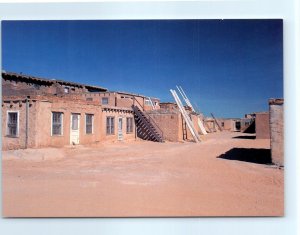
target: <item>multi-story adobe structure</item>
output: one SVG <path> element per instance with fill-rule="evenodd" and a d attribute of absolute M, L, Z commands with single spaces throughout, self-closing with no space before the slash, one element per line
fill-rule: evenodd
<path fill-rule="evenodd" d="M 145 139 L 157 141 L 162 141 L 162 133 L 146 115 L 146 110 L 159 108 L 159 100 L 139 95 L 120 92 L 110 92 L 106 88 L 53 79 L 50 80 L 21 74 L 2 72 L 2 150 L 33 147 L 48 147 L 46 146 L 58 147 L 73 144 L 87 144 L 96 143 L 102 141 L 111 141 L 135 139 L 139 137 Z"/>

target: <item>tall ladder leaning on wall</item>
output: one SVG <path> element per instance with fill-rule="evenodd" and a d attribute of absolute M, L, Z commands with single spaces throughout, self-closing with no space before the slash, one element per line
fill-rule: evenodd
<path fill-rule="evenodd" d="M 186 104 L 191 108 L 194 113 L 195 111 L 195 110 L 192 105 L 190 101 L 186 95 L 186 94 L 183 90 L 181 86 L 176 86 L 178 90 L 183 98 Z M 206 135 L 207 133 L 207 132 L 204 126 L 203 122 L 199 117 L 198 115 L 198 121 L 197 119 L 198 125 L 203 135 Z"/>
<path fill-rule="evenodd" d="M 195 129 L 193 124 L 184 107 L 182 103 L 175 90 L 170 89 L 170 91 L 174 98 L 179 108 L 180 112 L 181 112 L 186 123 L 196 143 L 201 142 L 201 140 L 196 130 Z"/>

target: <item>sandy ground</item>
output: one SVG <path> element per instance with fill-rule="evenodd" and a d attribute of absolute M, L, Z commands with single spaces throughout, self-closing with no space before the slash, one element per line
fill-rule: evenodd
<path fill-rule="evenodd" d="M 232 149 L 249 148 L 265 149 L 269 148 L 269 141 L 252 139 L 247 136 L 243 138 L 232 138 L 246 134 L 223 132 L 207 135 L 202 143 L 157 143 L 144 141 L 124 142 L 85 147 L 80 146 L 57 149 L 53 148 L 41 149 L 32 149 L 3 152 L 3 215 L 7 217 L 116 217 L 128 216 L 132 217 L 181 216 L 282 216 L 284 212 L 284 170 L 265 164 L 260 164 L 244 161 L 222 159 L 217 157 Z"/>

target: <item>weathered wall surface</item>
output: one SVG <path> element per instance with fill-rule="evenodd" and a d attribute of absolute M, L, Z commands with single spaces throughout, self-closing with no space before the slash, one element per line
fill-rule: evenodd
<path fill-rule="evenodd" d="M 70 101 L 64 100 L 57 100 L 53 102 L 45 101 L 39 102 L 37 119 L 36 122 L 38 126 L 38 132 L 36 136 L 36 147 L 43 147 L 47 146 L 58 147 L 72 144 L 70 140 L 71 122 L 71 114 L 75 113 L 80 115 L 79 128 L 79 144 L 90 144 L 99 142 L 101 139 L 101 132 L 100 128 L 101 118 L 101 105 L 85 104 L 81 104 L 77 102 Z M 51 117 L 52 112 L 63 112 L 63 135 L 51 135 Z M 85 130 L 85 114 L 93 114 L 93 133 L 87 134 Z"/>
<path fill-rule="evenodd" d="M 136 129 L 134 121 L 134 117 L 133 112 L 129 109 L 119 110 L 115 109 L 103 108 L 102 115 L 102 119 L 100 128 L 101 130 L 101 139 L 104 141 L 118 141 L 118 122 L 120 117 L 122 120 L 122 130 L 123 140 L 134 140 L 136 137 Z M 112 134 L 107 134 L 106 129 L 106 125 L 107 117 L 114 117 L 114 133 Z M 133 118 L 133 132 L 129 133 L 127 133 L 126 123 L 127 121 L 127 117 L 132 118 Z"/>
<path fill-rule="evenodd" d="M 270 139 L 270 121 L 269 123 L 270 117 L 269 112 L 265 112 L 267 113 L 256 113 L 255 125 L 256 133 L 256 138 L 259 139 Z"/>
<path fill-rule="evenodd" d="M 274 100 L 273 99 L 269 101 L 270 121 L 271 146 L 271 150 L 272 162 L 278 165 L 283 166 L 284 164 L 284 108 L 283 99 L 280 99 Z"/>
<path fill-rule="evenodd" d="M 111 109 L 107 107 L 105 109 L 95 102 L 91 103 L 81 100 L 53 97 L 47 100 L 44 96 L 36 100 L 31 100 L 29 106 L 29 114 L 28 143 L 27 147 L 31 148 L 50 147 L 63 147 L 71 144 L 71 117 L 72 113 L 79 115 L 79 144 L 90 144 L 97 143 L 101 141 L 118 141 L 118 119 L 122 117 L 122 140 L 134 140 L 136 135 L 136 131 L 133 112 L 131 109 L 123 109 L 117 108 Z M 21 101 L 3 103 L 2 108 L 3 119 L 2 126 L 2 136 L 3 150 L 25 148 L 26 118 L 26 105 L 25 100 Z M 7 130 L 7 111 L 19 111 L 19 133 L 17 137 L 10 137 L 6 136 Z M 61 112 L 63 116 L 62 121 L 62 135 L 52 135 L 52 112 Z M 113 135 L 108 135 L 106 132 L 106 116 L 113 116 L 115 119 L 114 128 L 115 130 Z M 86 114 L 93 114 L 93 133 L 86 133 Z M 131 117 L 133 121 L 133 125 L 132 132 L 127 133 L 127 117 Z"/>
<path fill-rule="evenodd" d="M 83 87 L 62 84 L 58 82 L 49 80 L 50 81 L 45 81 L 33 80 L 29 81 L 5 76 L 2 80 L 2 95 L 5 96 L 15 96 L 20 95 L 18 96 L 31 95 L 54 94 L 59 94 L 57 95 L 65 94 L 65 93 L 64 89 L 67 87 L 69 91 L 69 94 L 76 94 L 88 91 Z"/>
<path fill-rule="evenodd" d="M 25 99 L 21 99 L 18 101 L 11 102 L 9 103 L 3 102 L 2 107 L 2 150 L 9 150 L 22 148 L 26 148 L 26 103 Z M 35 123 L 36 113 L 36 102 L 31 101 L 28 105 L 28 110 L 29 116 L 28 123 L 29 127 L 28 130 L 28 134 L 27 147 L 34 147 L 34 137 L 36 133 L 36 127 Z M 11 137 L 7 136 L 8 130 L 7 124 L 8 112 L 10 111 L 18 112 L 19 118 L 18 133 L 17 137 Z"/>
<path fill-rule="evenodd" d="M 182 121 L 181 114 L 177 112 L 164 112 L 160 113 L 157 112 L 153 113 L 148 113 L 155 122 L 163 132 L 164 138 L 165 140 L 170 141 L 174 141 L 174 142 L 183 140 L 182 129 Z"/>
<path fill-rule="evenodd" d="M 102 102 L 102 98 L 104 97 L 108 98 L 108 104 L 105 106 L 111 106 L 123 108 L 130 108 L 133 104 L 138 106 L 141 110 L 145 109 L 146 110 L 152 110 L 151 106 L 147 107 L 144 103 L 144 98 L 139 96 L 130 95 L 120 94 L 116 92 L 102 92 L 100 93 L 86 93 L 82 95 L 83 99 L 88 100 L 95 101 L 102 105 L 104 105 Z"/>

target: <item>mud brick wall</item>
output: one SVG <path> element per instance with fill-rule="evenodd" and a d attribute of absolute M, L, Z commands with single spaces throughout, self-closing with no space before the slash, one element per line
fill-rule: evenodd
<path fill-rule="evenodd" d="M 119 118 L 122 118 L 122 130 L 123 140 L 134 140 L 136 137 L 136 129 L 134 121 L 134 115 L 132 111 L 127 110 L 121 111 L 123 110 L 103 110 L 102 113 L 102 119 L 100 128 L 101 130 L 101 141 L 109 141 L 114 142 L 118 141 L 118 124 Z M 114 133 L 112 134 L 108 134 L 106 133 L 107 117 L 114 117 Z M 127 133 L 127 117 L 129 118 L 133 118 L 133 132 L 129 133 Z"/>
<path fill-rule="evenodd" d="M 26 103 L 25 99 L 22 99 L 9 102 L 3 102 L 2 105 L 2 150 L 10 150 L 24 148 L 26 147 Z M 37 103 L 34 101 L 30 101 L 28 104 L 29 122 L 27 147 L 35 147 L 35 142 L 34 142 L 37 129 L 36 128 L 36 121 L 35 123 L 37 112 Z M 17 137 L 11 137 L 7 135 L 8 131 L 7 123 L 8 113 L 9 111 L 18 112 L 19 118 L 18 134 Z"/>
<path fill-rule="evenodd" d="M 281 99 L 277 99 L 275 100 L 273 99 L 269 101 L 270 121 L 271 146 L 271 150 L 272 162 L 277 165 L 283 166 L 284 164 L 284 107 L 283 100 Z"/>
<path fill-rule="evenodd" d="M 270 118 L 270 114 L 268 113 L 256 113 L 255 125 L 256 133 L 256 138 L 259 139 L 270 139 L 270 121 L 269 123 Z"/>
<path fill-rule="evenodd" d="M 182 131 L 182 121 L 181 114 L 179 113 L 172 113 L 168 112 L 164 113 L 152 112 L 153 113 L 149 112 L 148 113 L 150 116 L 155 122 L 163 132 L 164 138 L 165 140 L 174 142 L 181 141 L 183 140 Z"/>

